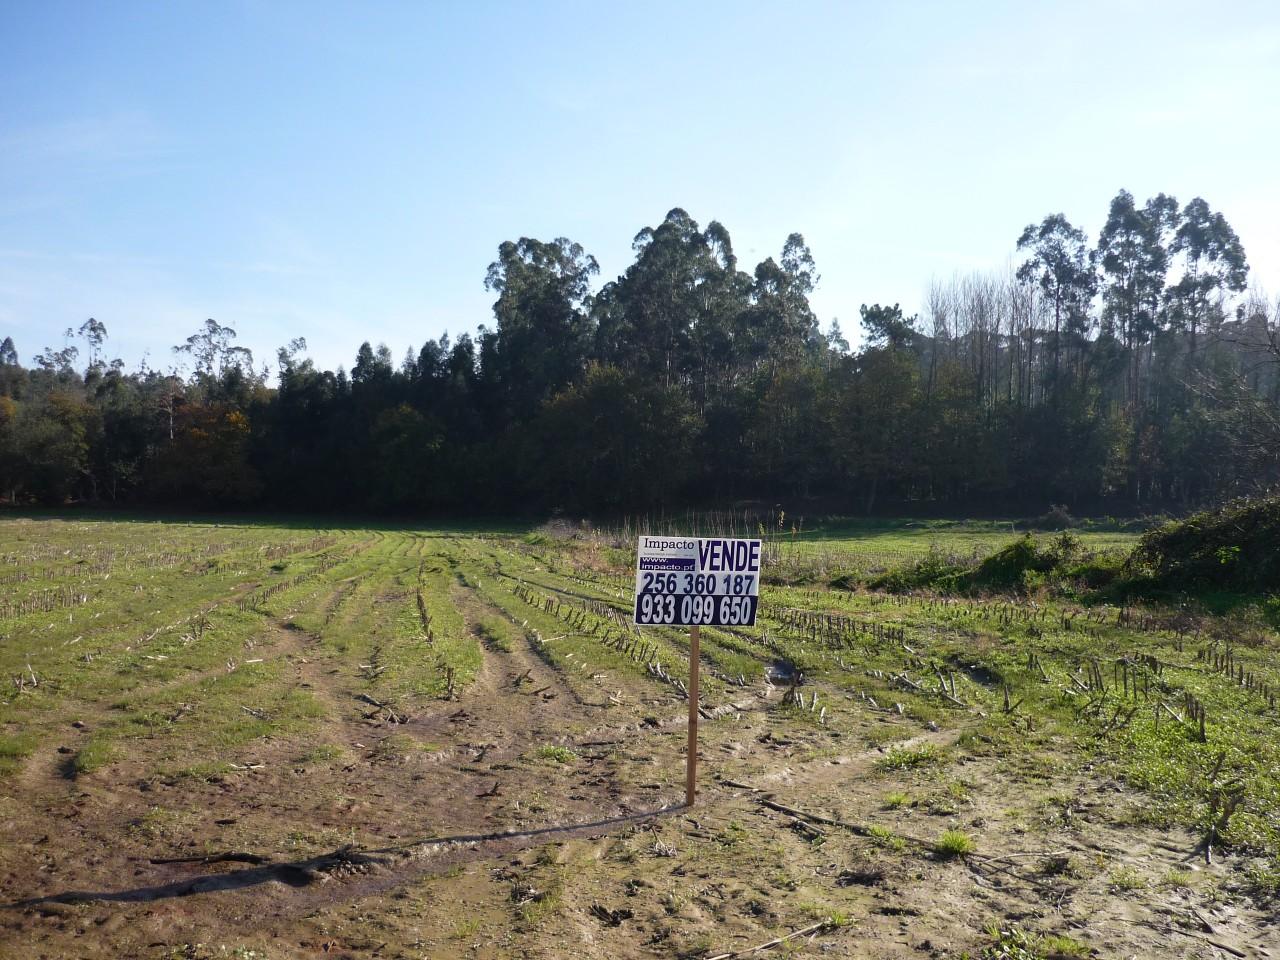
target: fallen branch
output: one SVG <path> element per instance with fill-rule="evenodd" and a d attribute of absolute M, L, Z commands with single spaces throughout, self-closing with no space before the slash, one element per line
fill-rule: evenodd
<path fill-rule="evenodd" d="M 756 797 L 758 803 L 768 808 L 798 819 L 838 827 L 864 837 L 875 838 L 875 833 L 868 826 L 808 812 L 779 803 L 770 796 Z M 895 836 L 922 849 L 931 850 L 934 845 L 921 839 L 894 832 Z"/>
<path fill-rule="evenodd" d="M 840 827 L 851 831 L 860 836 L 868 837 L 872 836 L 870 828 L 864 825 L 847 822 L 803 811 L 780 803 L 767 796 L 757 798 L 757 802 L 768 808 L 798 819 Z"/>
<path fill-rule="evenodd" d="M 1227 952 L 1239 958 L 1246 958 L 1250 955 L 1244 951 L 1215 939 L 1193 932 L 1185 930 L 1171 925 L 1170 929 L 1185 936 L 1200 940 L 1210 945 Z"/>
<path fill-rule="evenodd" d="M 744 950 L 721 953 L 707 958 L 705 960 L 733 960 L 733 958 L 745 957 L 777 946 L 789 941 L 811 934 L 815 935 L 819 933 L 834 929 L 838 926 L 834 921 L 827 919 L 796 931 L 792 933 Z"/>
<path fill-rule="evenodd" d="M 1020 873 L 1007 866 L 992 859 L 969 854 L 964 857 L 971 870 L 979 871 L 988 868 L 1010 876 L 1018 880 L 1035 886 L 1059 896 L 1063 895 L 1065 891 L 1049 883 Z"/>
<path fill-rule="evenodd" d="M 267 857 L 245 852 L 229 851 L 205 856 L 194 856 L 170 858 L 150 858 L 149 863 L 156 865 L 184 863 L 211 864 L 225 862 L 240 862 L 258 865 L 265 864 L 270 862 Z"/>

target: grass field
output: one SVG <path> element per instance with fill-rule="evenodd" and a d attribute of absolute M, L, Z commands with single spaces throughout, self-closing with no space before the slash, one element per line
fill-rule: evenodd
<path fill-rule="evenodd" d="M 1280 757 L 1275 630 L 1246 612 L 1223 619 L 1185 608 L 1085 606 L 1048 596 L 945 597 L 875 593 L 855 581 L 929 556 L 984 557 L 1015 536 L 1006 522 L 782 523 L 772 529 L 758 626 L 702 631 L 702 790 L 695 808 L 682 808 L 688 640 L 681 630 L 631 628 L 631 532 L 467 527 L 430 530 L 13 517 L 0 526 L 0 957 L 719 957 L 806 930 L 776 947 L 791 956 L 987 958 L 1280 956 L 1273 898 L 1280 887 Z M 1135 534 L 1080 530 L 1086 550 L 1126 550 Z"/>

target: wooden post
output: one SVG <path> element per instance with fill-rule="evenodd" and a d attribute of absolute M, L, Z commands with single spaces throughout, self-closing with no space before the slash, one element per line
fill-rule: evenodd
<path fill-rule="evenodd" d="M 690 632 L 689 699 L 687 763 L 686 768 L 686 806 L 691 807 L 695 804 L 696 792 L 699 705 L 699 651 L 700 629 L 699 625 L 691 625 Z"/>

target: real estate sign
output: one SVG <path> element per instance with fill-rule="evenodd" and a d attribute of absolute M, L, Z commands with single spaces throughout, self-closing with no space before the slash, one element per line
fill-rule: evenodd
<path fill-rule="evenodd" d="M 639 540 L 636 579 L 634 619 L 637 625 L 720 626 L 746 626 L 755 624 L 759 590 L 761 545 L 760 539 L 698 538 L 669 536 L 642 536 Z"/>

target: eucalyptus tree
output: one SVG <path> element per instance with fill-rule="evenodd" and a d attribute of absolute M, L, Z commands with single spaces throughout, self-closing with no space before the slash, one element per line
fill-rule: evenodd
<path fill-rule="evenodd" d="M 819 348 L 825 346 L 816 316 L 809 303 L 809 297 L 816 287 L 819 278 L 813 256 L 801 234 L 793 233 L 786 238 L 779 261 L 768 258 L 756 266 L 750 291 L 750 306 L 744 314 L 743 337 L 748 346 L 750 359 L 754 365 L 763 364 L 772 371 L 785 361 L 792 361 L 805 354 L 819 355 Z"/>
<path fill-rule="evenodd" d="M 688 213 L 678 208 L 671 210 L 657 227 L 646 227 L 637 234 L 632 245 L 637 258 L 618 280 L 605 286 L 598 299 L 599 336 L 597 352 L 602 360 L 662 378 L 664 385 L 696 385 L 704 398 L 715 369 L 726 367 L 737 352 L 733 319 L 742 302 L 740 281 L 728 234 L 721 225 L 713 223 L 704 231 Z"/>
<path fill-rule="evenodd" d="M 1183 208 L 1181 223 L 1173 239 L 1172 252 L 1181 255 L 1184 270 L 1181 278 L 1169 290 L 1174 321 L 1190 333 L 1192 350 L 1196 345 L 1197 332 L 1201 327 L 1214 324 L 1223 318 L 1222 301 L 1228 292 L 1241 293 L 1247 284 L 1248 266 L 1243 247 L 1236 233 L 1220 212 L 1214 213 L 1202 198 L 1196 197 Z"/>
<path fill-rule="evenodd" d="M 502 395 L 502 409 L 508 418 L 525 419 L 533 415 L 539 405 L 584 374 L 594 341 L 594 326 L 589 310 L 591 278 L 598 273 L 598 262 L 578 244 L 562 237 L 546 242 L 528 238 L 501 243 L 497 258 L 488 268 L 484 286 L 499 295 L 493 305 L 496 327 L 486 359 L 486 373 L 494 379 Z"/>
<path fill-rule="evenodd" d="M 103 323 L 91 317 L 77 330 L 77 335 L 84 340 L 89 349 L 89 363 L 91 368 L 96 367 L 102 362 L 101 355 L 101 349 L 107 338 L 107 329 Z"/>
<path fill-rule="evenodd" d="M 27 380 L 26 371 L 22 368 L 17 350 L 11 337 L 7 336 L 0 342 L 0 396 L 12 397 L 21 393 L 22 387 Z"/>
<path fill-rule="evenodd" d="M 252 374 L 253 359 L 252 352 L 247 348 L 233 344 L 238 332 L 230 325 L 223 325 L 210 318 L 206 320 L 202 328 L 182 343 L 172 348 L 174 353 L 188 355 L 195 361 L 195 374 L 197 378 L 218 378 L 233 367 L 246 374 Z"/>
<path fill-rule="evenodd" d="M 1126 399 L 1132 403 L 1137 401 L 1140 348 L 1157 328 L 1159 305 L 1164 288 L 1169 259 L 1168 252 L 1162 243 L 1159 216 L 1162 201 L 1152 200 L 1139 209 L 1128 190 L 1121 190 L 1111 202 L 1109 213 L 1098 240 L 1098 258 L 1105 279 L 1102 289 L 1104 334 L 1118 330 L 1126 355 Z"/>
<path fill-rule="evenodd" d="M 1038 224 L 1028 224 L 1019 238 L 1016 249 L 1029 251 L 1029 258 L 1017 269 L 1018 280 L 1037 284 L 1046 296 L 1053 312 L 1053 382 L 1055 389 L 1060 380 L 1061 343 L 1064 329 L 1081 337 L 1086 330 L 1089 306 L 1096 291 L 1096 274 L 1092 255 L 1084 232 L 1070 223 L 1062 213 L 1047 216 Z"/>

